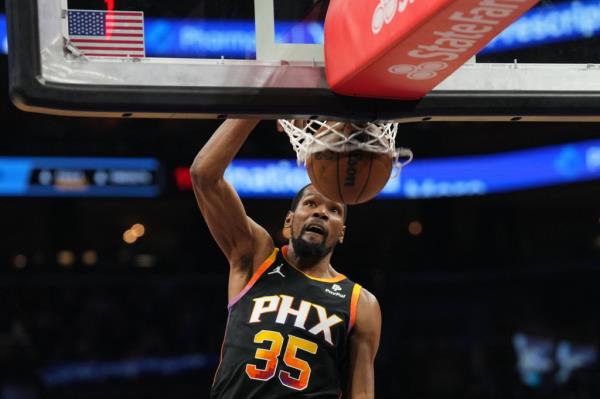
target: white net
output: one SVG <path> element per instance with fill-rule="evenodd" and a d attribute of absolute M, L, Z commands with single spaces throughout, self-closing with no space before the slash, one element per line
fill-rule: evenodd
<path fill-rule="evenodd" d="M 370 123 L 358 124 L 333 121 L 307 120 L 305 121 L 280 119 L 279 123 L 288 136 L 297 156 L 298 162 L 305 164 L 309 155 L 318 152 L 326 150 L 337 152 L 347 152 L 357 150 L 387 154 L 394 159 L 396 167 L 400 168 L 412 161 L 413 155 L 409 149 L 395 147 L 396 136 L 398 129 L 398 123 Z"/>

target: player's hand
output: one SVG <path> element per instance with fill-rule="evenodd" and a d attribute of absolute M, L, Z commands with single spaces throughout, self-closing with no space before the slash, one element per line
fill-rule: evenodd
<path fill-rule="evenodd" d="M 304 129 L 305 128 L 307 123 L 308 123 L 307 120 L 301 119 L 297 120 L 293 120 L 292 122 L 294 125 L 295 126 L 300 129 Z M 278 122 L 276 122 L 276 126 L 277 132 L 282 133 L 285 131 L 282 125 Z"/>

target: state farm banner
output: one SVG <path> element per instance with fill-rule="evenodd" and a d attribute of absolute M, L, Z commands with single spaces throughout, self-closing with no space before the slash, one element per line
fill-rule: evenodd
<path fill-rule="evenodd" d="M 355 96 L 400 99 L 418 99 L 423 97 L 448 76 L 466 62 L 504 29 L 539 1 L 536 0 L 331 0 L 325 23 L 325 57 L 327 81 L 332 90 L 339 94 Z"/>

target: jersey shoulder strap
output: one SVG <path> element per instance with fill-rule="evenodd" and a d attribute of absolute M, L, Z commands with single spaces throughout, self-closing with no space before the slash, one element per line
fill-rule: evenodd
<path fill-rule="evenodd" d="M 350 303 L 350 317 L 348 327 L 348 333 L 350 333 L 355 325 L 356 319 L 357 310 L 359 298 L 362 290 L 362 286 L 357 283 L 353 283 L 352 293 Z"/>
<path fill-rule="evenodd" d="M 269 257 L 264 261 L 254 273 L 251 278 L 246 285 L 239 294 L 230 301 L 228 305 L 229 309 L 243 297 L 254 285 L 257 281 L 269 268 L 275 261 L 277 257 L 279 250 L 276 246 L 273 251 Z"/>

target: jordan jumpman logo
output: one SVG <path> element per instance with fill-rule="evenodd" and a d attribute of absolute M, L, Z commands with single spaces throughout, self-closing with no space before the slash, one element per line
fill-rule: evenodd
<path fill-rule="evenodd" d="M 278 274 L 282 276 L 282 277 L 286 277 L 285 276 L 281 271 L 281 268 L 285 265 L 281 264 L 275 268 L 275 269 L 268 273 L 267 274 L 269 275 L 274 274 Z"/>

